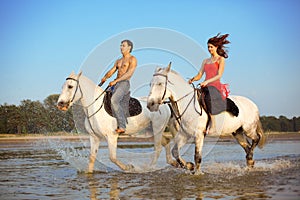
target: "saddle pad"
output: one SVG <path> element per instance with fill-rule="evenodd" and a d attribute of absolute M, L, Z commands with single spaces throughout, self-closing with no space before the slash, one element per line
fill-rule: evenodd
<path fill-rule="evenodd" d="M 129 109 L 127 105 L 125 108 L 125 113 L 126 117 L 130 117 L 138 115 L 142 112 L 142 107 L 140 103 L 137 99 L 130 97 L 129 102 Z M 112 92 L 110 91 L 106 92 L 106 93 L 104 97 L 104 107 L 106 111 L 110 116 L 115 117 L 113 114 L 111 106 L 111 102 Z"/>
<path fill-rule="evenodd" d="M 201 89 L 197 89 L 198 99 L 200 104 L 205 110 L 207 112 L 213 115 L 216 115 L 224 111 L 226 111 L 230 113 L 234 116 L 238 116 L 239 112 L 239 108 L 236 105 L 231 99 L 227 98 L 224 101 L 221 96 L 221 95 L 217 89 L 213 87 L 209 86 L 209 88 L 206 87 Z"/>

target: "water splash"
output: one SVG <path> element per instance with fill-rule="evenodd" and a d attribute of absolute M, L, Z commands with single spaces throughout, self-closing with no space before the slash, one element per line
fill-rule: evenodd
<path fill-rule="evenodd" d="M 279 170 L 290 168 L 294 166 L 292 162 L 291 161 L 284 158 L 278 158 L 280 159 L 272 160 L 264 160 L 258 161 L 255 165 L 255 171 L 273 171 L 271 172 L 281 171 Z"/>
<path fill-rule="evenodd" d="M 87 168 L 89 161 L 89 152 L 88 143 L 85 141 L 78 142 L 76 143 L 58 139 L 58 140 L 49 139 L 47 141 L 50 148 L 56 151 L 58 155 L 59 155 L 68 163 L 79 172 L 85 172 Z M 103 172 L 107 172 L 108 168 L 104 165 L 100 165 L 102 164 L 97 162 L 95 164 L 95 170 L 98 171 Z"/>
<path fill-rule="evenodd" d="M 247 167 L 245 163 L 241 161 L 221 162 L 214 162 L 207 164 L 203 165 L 203 171 L 208 174 L 223 175 L 227 177 L 227 178 L 231 178 L 239 176 L 243 176 L 249 173 L 264 172 L 268 172 L 275 173 L 279 171 L 285 170 L 294 166 L 294 165 L 290 160 L 290 158 L 279 158 L 277 159 L 272 159 L 260 160 L 256 161 L 254 168 L 251 168 Z"/>

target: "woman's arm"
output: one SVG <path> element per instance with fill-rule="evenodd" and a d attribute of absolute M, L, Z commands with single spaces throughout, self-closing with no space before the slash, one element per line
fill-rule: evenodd
<path fill-rule="evenodd" d="M 207 59 L 203 60 L 201 67 L 197 75 L 192 78 L 189 80 L 189 84 L 190 84 L 194 81 L 197 81 L 201 79 L 203 75 L 204 71 L 204 65 L 206 61 L 206 60 Z"/>

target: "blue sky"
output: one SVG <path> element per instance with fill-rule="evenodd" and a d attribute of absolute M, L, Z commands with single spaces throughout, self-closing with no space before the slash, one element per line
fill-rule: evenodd
<path fill-rule="evenodd" d="M 48 95 L 60 93 L 62 85 L 65 79 L 72 71 L 78 72 L 82 64 L 97 46 L 113 36 L 128 30 L 146 27 L 155 27 L 173 30 L 190 37 L 206 50 L 206 40 L 220 32 L 230 34 L 229 57 L 226 61 L 226 66 L 223 78 L 225 82 L 230 83 L 231 93 L 246 96 L 253 100 L 259 107 L 261 115 L 274 116 L 284 115 L 290 118 L 294 116 L 300 116 L 300 107 L 299 103 L 300 95 L 298 87 L 300 83 L 299 49 L 300 45 L 300 2 L 296 0 L 218 1 L 163 1 L 157 0 L 145 1 L 77 1 L 0 0 L 0 62 L 1 72 L 0 85 L 0 104 L 18 104 L 23 100 L 27 99 L 43 101 Z M 187 70 L 185 76 L 191 77 L 196 74 L 194 70 Z M 111 49 L 115 49 L 119 54 L 119 45 Z M 175 64 L 175 70 L 181 71 L 179 66 Z M 160 61 L 167 64 L 170 60 Z M 180 41 L 174 41 L 180 46 Z M 140 55 L 136 51 L 136 56 Z"/>

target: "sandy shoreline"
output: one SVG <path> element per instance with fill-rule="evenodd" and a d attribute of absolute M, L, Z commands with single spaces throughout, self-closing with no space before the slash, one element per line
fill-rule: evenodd
<path fill-rule="evenodd" d="M 0 134 L 0 143 L 15 142 L 20 142 L 36 140 L 54 139 L 69 140 L 89 140 L 89 136 L 87 135 L 48 135 L 50 136 L 44 135 L 37 135 L 31 134 L 27 136 L 21 135 L 23 136 L 20 136 L 16 134 Z M 276 140 L 277 141 L 300 140 L 300 133 L 268 133 L 267 136 L 267 141 L 272 141 Z M 151 142 L 153 141 L 153 137 L 144 138 L 128 136 L 124 135 L 119 137 L 119 141 L 132 142 Z M 229 135 L 230 136 L 222 136 L 218 139 L 222 142 L 223 141 L 232 141 L 236 140 L 233 137 Z M 214 136 L 209 136 L 205 138 L 207 139 L 205 140 L 213 140 L 218 138 Z"/>

